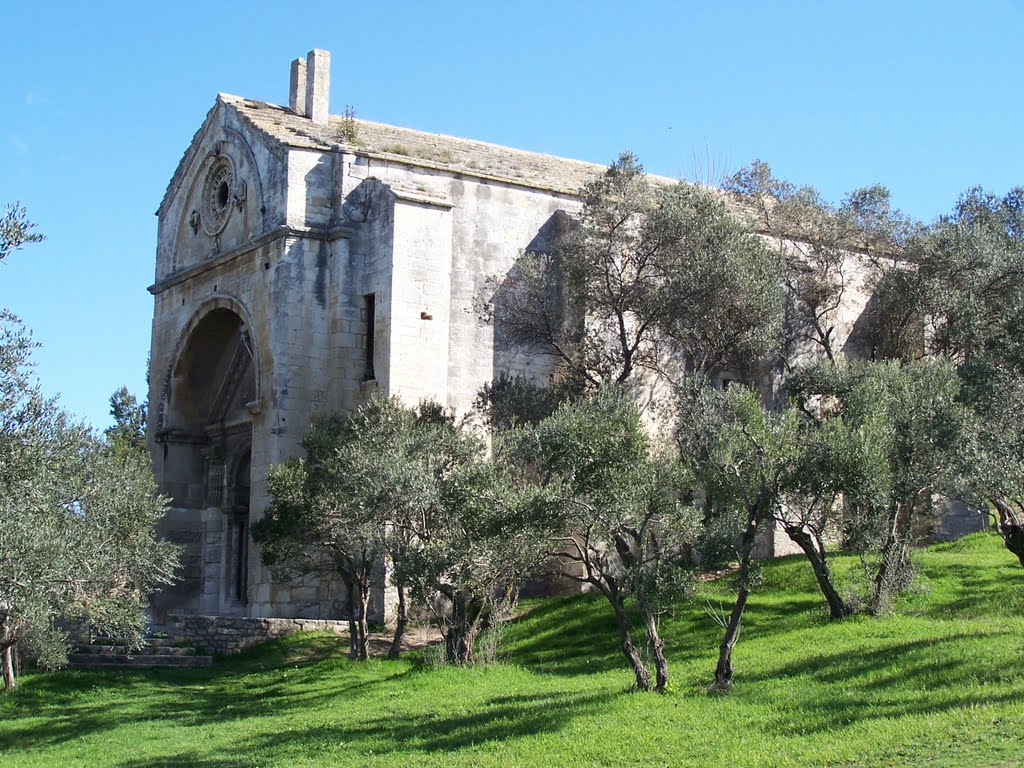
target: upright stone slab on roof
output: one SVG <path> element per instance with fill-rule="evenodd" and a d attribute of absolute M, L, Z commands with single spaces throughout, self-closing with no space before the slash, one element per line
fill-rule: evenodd
<path fill-rule="evenodd" d="M 289 100 L 289 107 L 294 114 L 305 115 L 306 109 L 306 98 L 307 64 L 306 59 L 298 58 L 293 61 L 291 65 L 290 77 Z"/>

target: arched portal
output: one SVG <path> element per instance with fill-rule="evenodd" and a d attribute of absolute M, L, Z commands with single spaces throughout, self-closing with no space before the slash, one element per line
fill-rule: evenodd
<path fill-rule="evenodd" d="M 252 338 L 241 314 L 229 306 L 216 305 L 197 316 L 183 336 L 167 377 L 156 440 L 161 454 L 161 487 L 172 496 L 175 509 L 194 511 L 201 521 L 201 539 L 193 558 L 194 608 L 204 612 L 244 614 L 247 601 L 249 558 L 249 499 L 252 434 L 252 417 L 258 393 L 258 367 Z"/>

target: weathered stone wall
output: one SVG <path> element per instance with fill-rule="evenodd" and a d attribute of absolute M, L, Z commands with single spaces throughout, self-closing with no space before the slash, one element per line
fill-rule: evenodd
<path fill-rule="evenodd" d="M 220 655 L 232 654 L 271 639 L 303 631 L 324 631 L 342 635 L 348 632 L 348 622 L 340 621 L 302 619 L 237 617 L 172 614 L 168 626 L 168 633 L 173 641 L 183 643 Z"/>
<path fill-rule="evenodd" d="M 935 500 L 937 505 L 937 522 L 928 539 L 932 541 L 949 541 L 976 532 L 990 530 L 990 518 L 987 510 L 983 510 L 960 501 L 940 498 Z"/>
<path fill-rule="evenodd" d="M 249 547 L 246 600 L 232 600 L 226 581 L 234 553 L 230 548 L 228 511 L 208 504 L 207 447 L 198 441 L 204 431 L 233 429 L 236 450 L 251 449 L 250 522 L 260 519 L 267 504 L 266 468 L 298 453 L 312 414 L 328 409 L 325 390 L 336 377 L 329 341 L 329 291 L 338 289 L 334 255 L 345 258 L 345 245 L 328 239 L 324 227 L 331 214 L 332 158 L 322 153 L 290 152 L 259 137 L 235 112 L 218 100 L 175 174 L 160 209 L 151 363 L 150 416 L 151 449 L 160 490 L 173 498 L 173 507 L 162 526 L 169 537 L 186 545 L 183 582 L 159 595 L 153 606 L 157 622 L 169 611 L 285 616 L 338 616 L 345 592 L 335 583 L 276 584 L 262 565 L 254 542 Z M 182 400 L 175 386 L 179 362 L 193 338 L 202 336 L 201 322 L 209 313 L 223 310 L 237 314 L 251 346 L 256 392 L 230 424 L 209 423 L 181 413 Z M 231 168 L 226 205 L 218 212 L 219 199 L 208 188 L 219 167 Z M 202 217 L 212 208 L 223 220 L 207 228 Z M 208 377 L 221 377 L 224 371 L 209 370 Z"/>
<path fill-rule="evenodd" d="M 512 351 L 494 342 L 501 330 L 479 319 L 479 303 L 494 300 L 495 289 L 508 279 L 516 260 L 524 251 L 543 248 L 558 212 L 576 210 L 580 206 L 575 196 L 495 180 L 445 172 L 395 160 L 382 162 L 354 154 L 345 154 L 341 157 L 342 198 L 336 205 L 350 200 L 362 184 L 375 183 L 386 187 L 394 197 L 390 243 L 385 253 L 364 252 L 369 267 L 390 256 L 390 271 L 377 267 L 375 272 L 389 277 L 380 320 L 388 326 L 384 346 L 387 375 L 378 375 L 384 390 L 413 401 L 430 396 L 461 413 L 469 410 L 481 385 L 503 374 L 545 379 L 550 370 L 550 361 L 539 355 Z M 354 225 L 353 243 L 362 239 L 359 225 Z"/>

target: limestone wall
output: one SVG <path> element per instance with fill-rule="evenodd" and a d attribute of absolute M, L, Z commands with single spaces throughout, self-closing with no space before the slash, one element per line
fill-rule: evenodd
<path fill-rule="evenodd" d="M 183 643 L 219 655 L 229 655 L 268 640 L 302 631 L 317 631 L 332 632 L 339 635 L 348 634 L 348 622 L 306 619 L 260 618 L 171 614 L 167 630 L 173 641 Z"/>
<path fill-rule="evenodd" d="M 558 211 L 577 210 L 579 203 L 573 196 L 494 180 L 454 174 L 419 166 L 346 154 L 342 156 L 340 205 L 350 204 L 362 186 L 371 181 L 384 185 L 395 196 L 393 233 L 390 248 L 394 273 L 386 311 L 389 328 L 387 361 L 396 380 L 386 388 L 414 402 L 424 396 L 433 397 L 460 412 L 469 410 L 480 387 L 501 373 L 546 378 L 551 362 L 540 356 L 511 351 L 495 343 L 495 327 L 480 320 L 478 310 L 508 278 L 514 263 L 523 252 L 544 247 Z M 353 244 L 361 238 L 359 223 L 354 225 Z M 384 254 L 365 253 L 369 265 Z M 446 371 L 443 381 L 436 378 L 442 366 Z"/>

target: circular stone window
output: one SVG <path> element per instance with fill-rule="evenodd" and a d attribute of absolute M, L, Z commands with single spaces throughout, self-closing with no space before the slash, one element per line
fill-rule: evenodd
<path fill-rule="evenodd" d="M 224 228 L 231 211 L 231 190 L 234 184 L 234 173 L 230 161 L 222 155 L 214 163 L 207 174 L 203 189 L 202 197 L 201 222 L 206 233 L 212 236 L 220 233 Z"/>

